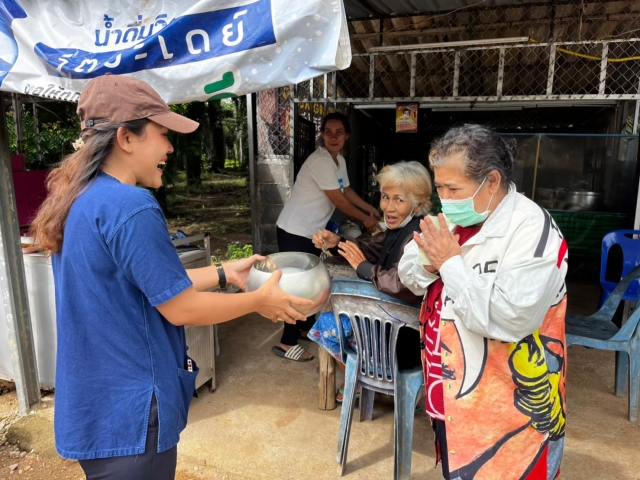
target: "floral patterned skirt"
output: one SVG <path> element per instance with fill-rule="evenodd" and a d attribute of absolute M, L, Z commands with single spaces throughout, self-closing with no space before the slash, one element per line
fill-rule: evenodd
<path fill-rule="evenodd" d="M 335 316 L 333 312 L 323 312 L 318 318 L 308 334 L 309 339 L 317 343 L 339 361 L 343 361 L 338 330 Z M 354 350 L 356 349 L 355 340 L 353 336 L 353 329 L 350 319 L 345 315 L 340 315 L 342 325 L 342 329 L 347 345 Z"/>

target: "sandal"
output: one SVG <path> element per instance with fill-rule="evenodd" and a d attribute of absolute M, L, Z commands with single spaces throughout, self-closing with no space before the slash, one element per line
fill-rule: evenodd
<path fill-rule="evenodd" d="M 299 362 L 308 362 L 316 358 L 312 355 L 311 358 L 302 358 L 305 353 L 307 353 L 305 349 L 298 345 L 295 345 L 286 351 L 279 346 L 273 346 L 272 350 L 274 354 L 280 357 Z"/>
<path fill-rule="evenodd" d="M 336 396 L 336 402 L 340 404 L 342 404 L 344 397 L 344 392 L 343 388 L 339 388 L 337 393 Z M 360 397 L 360 392 L 357 392 L 356 395 L 356 399 L 357 401 Z M 342 395 L 342 399 L 341 397 L 339 400 L 338 395 Z"/>

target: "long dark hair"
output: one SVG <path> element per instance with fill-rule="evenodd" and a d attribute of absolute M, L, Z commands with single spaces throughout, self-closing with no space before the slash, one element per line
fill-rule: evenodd
<path fill-rule="evenodd" d="M 31 228 L 31 234 L 42 248 L 52 253 L 57 253 L 63 244 L 64 229 L 71 206 L 88 185 L 97 175 L 102 165 L 112 151 L 118 128 L 122 127 L 136 135 L 142 135 L 149 122 L 146 118 L 128 122 L 117 124 L 98 125 L 84 130 L 81 137 L 84 144 L 80 149 L 66 157 L 47 177 L 47 185 L 48 195 L 40 208 Z"/>

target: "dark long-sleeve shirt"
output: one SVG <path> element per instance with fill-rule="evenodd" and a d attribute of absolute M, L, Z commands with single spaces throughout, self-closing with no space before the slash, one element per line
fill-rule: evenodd
<path fill-rule="evenodd" d="M 414 294 L 400 282 L 398 274 L 398 264 L 403 254 L 405 245 L 413 239 L 413 233 L 420 231 L 419 227 L 420 217 L 415 217 L 407 225 L 399 229 L 390 230 L 371 236 L 365 236 L 352 240 L 359 246 L 367 260 L 359 265 L 357 269 L 358 276 L 362 279 L 371 281 L 377 290 L 400 300 L 412 303 L 420 303 L 423 298 Z"/>

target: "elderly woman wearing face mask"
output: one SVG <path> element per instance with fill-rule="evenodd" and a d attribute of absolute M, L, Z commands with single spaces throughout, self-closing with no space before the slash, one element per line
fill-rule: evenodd
<path fill-rule="evenodd" d="M 360 278 L 371 281 L 379 291 L 404 301 L 412 303 L 419 303 L 423 295 L 416 295 L 399 280 L 398 263 L 404 251 L 405 245 L 412 240 L 415 232 L 419 232 L 420 219 L 431 209 L 429 199 L 432 192 L 430 175 L 424 166 L 417 162 L 408 162 L 402 161 L 392 165 L 385 166 L 378 175 L 381 194 L 380 207 L 384 216 L 385 231 L 372 236 L 361 237 L 352 241 L 325 230 L 321 230 L 312 238 L 316 248 L 329 247 L 333 253 L 342 255 L 356 271 Z M 335 333 L 336 325 L 332 312 L 321 315 L 308 335 L 311 340 L 316 341 L 341 362 L 339 343 Z M 419 337 L 416 331 L 404 328 L 398 339 L 398 360 L 400 368 L 410 368 L 420 365 Z M 347 319 L 343 324 L 343 329 L 348 336 L 351 329 Z M 342 398 L 342 390 L 340 388 L 337 398 L 339 402 Z M 339 363 L 340 368 L 344 368 L 343 364 Z"/>
<path fill-rule="evenodd" d="M 437 225 L 430 221 L 421 222 L 421 231 L 407 247 L 399 265 L 400 279 L 416 295 L 425 294 L 421 316 L 423 340 L 423 362 L 427 395 L 426 410 L 431 418 L 436 437 L 436 457 L 442 461 L 444 478 L 548 479 L 557 476 L 562 458 L 565 424 L 565 387 L 566 359 L 564 325 L 566 298 L 567 245 L 549 213 L 517 192 L 511 180 L 514 160 L 514 148 L 494 131 L 479 125 L 466 125 L 451 130 L 433 144 L 429 156 L 444 215 L 453 224 L 448 228 L 443 215 L 439 216 Z"/>

